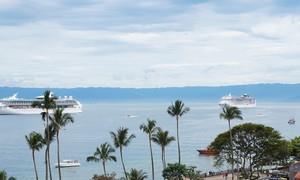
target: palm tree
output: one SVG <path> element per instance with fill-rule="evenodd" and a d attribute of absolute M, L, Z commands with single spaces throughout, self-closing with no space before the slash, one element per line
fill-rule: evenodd
<path fill-rule="evenodd" d="M 152 141 L 160 146 L 161 146 L 162 155 L 161 155 L 163 167 L 164 170 L 166 167 L 166 159 L 165 150 L 166 146 L 170 144 L 171 142 L 175 140 L 176 139 L 172 136 L 169 136 L 169 132 L 168 131 L 164 131 L 160 128 L 159 127 L 157 133 L 153 134 Z"/>
<path fill-rule="evenodd" d="M 51 166 L 50 151 L 50 144 L 54 141 L 56 133 L 52 122 L 51 124 L 50 124 L 46 127 L 45 128 L 44 133 L 44 137 L 43 137 L 45 145 L 47 145 L 47 140 L 49 140 L 49 144 L 48 149 L 46 148 L 45 152 L 45 156 L 47 161 L 48 167 L 47 169 L 49 169 L 49 176 L 50 180 L 52 179 L 51 167 L 50 164 Z"/>
<path fill-rule="evenodd" d="M 53 114 L 54 115 L 49 117 L 52 122 L 53 128 L 54 126 L 54 131 L 56 132 L 57 148 L 57 158 L 58 164 L 59 180 L 61 180 L 61 176 L 60 159 L 60 149 L 59 138 L 59 134 L 60 130 L 68 124 L 74 122 L 73 117 L 68 113 L 63 113 L 64 109 L 60 108 L 57 108 L 54 112 Z"/>
<path fill-rule="evenodd" d="M 49 110 L 55 108 L 56 104 L 55 101 L 55 97 L 53 97 L 51 92 L 48 90 L 47 89 L 44 93 L 43 98 L 41 101 L 35 101 L 32 103 L 32 107 L 36 107 L 41 108 L 44 110 L 44 113 L 40 113 L 42 114 L 42 119 L 45 120 L 46 118 L 46 127 L 48 127 L 49 123 Z M 44 179 L 48 180 L 48 168 L 50 172 L 50 165 L 48 157 L 50 157 L 49 150 L 50 143 L 50 139 L 46 139 L 46 148 L 45 152 L 47 152 L 47 154 L 45 156 L 45 170 L 46 170 L 45 174 L 46 178 Z M 50 179 L 52 180 L 51 176 L 50 175 Z M 49 134 L 50 134 L 50 132 L 46 132 Z M 51 174 L 51 172 L 49 173 Z"/>
<path fill-rule="evenodd" d="M 143 180 L 147 178 L 147 176 L 145 172 L 142 171 L 144 170 L 131 169 L 129 173 L 127 173 L 127 176 L 129 180 Z"/>
<path fill-rule="evenodd" d="M 0 170 L 0 180 L 6 180 L 7 179 L 7 175 L 6 171 L 2 170 Z"/>
<path fill-rule="evenodd" d="M 116 151 L 115 150 L 115 149 L 111 147 L 111 145 L 106 142 L 106 143 L 100 145 L 100 148 L 97 147 L 96 151 L 93 156 L 86 157 L 88 162 L 92 161 L 97 162 L 102 161 L 103 168 L 104 174 L 104 176 L 107 176 L 106 169 L 106 165 L 105 165 L 107 161 L 115 161 L 116 163 L 116 157 L 110 154 Z"/>
<path fill-rule="evenodd" d="M 38 180 L 38 175 L 36 167 L 35 156 L 35 151 L 39 151 L 43 146 L 44 145 L 44 141 L 42 135 L 40 134 L 35 132 L 31 132 L 28 137 L 26 134 L 25 138 L 29 147 L 32 151 L 32 156 L 33 160 L 34 168 L 36 179 L 37 180 Z"/>
<path fill-rule="evenodd" d="M 123 170 L 126 178 L 127 180 L 127 175 L 123 159 L 123 148 L 129 145 L 131 141 L 131 140 L 135 138 L 135 135 L 131 134 L 132 135 L 128 135 L 128 128 L 120 127 L 117 131 L 116 133 L 112 132 L 110 132 L 112 138 L 114 142 L 115 147 L 120 149 L 120 154 Z"/>
<path fill-rule="evenodd" d="M 190 110 L 189 108 L 184 106 L 184 103 L 180 100 L 176 100 L 174 104 L 172 104 L 168 107 L 167 112 L 169 115 L 176 118 L 177 135 L 177 141 L 178 151 L 179 165 L 181 162 L 180 145 L 179 136 L 179 117 L 180 117 L 184 114 L 188 112 Z"/>
<path fill-rule="evenodd" d="M 156 130 L 157 129 L 156 125 L 156 121 L 154 120 L 147 119 L 147 124 L 144 124 L 140 125 L 140 129 L 145 133 L 148 135 L 149 144 L 150 148 L 151 161 L 152 169 L 152 180 L 154 180 L 154 168 L 153 155 L 152 148 L 151 139 L 153 134 Z"/>
<path fill-rule="evenodd" d="M 232 139 L 231 124 L 231 120 L 236 119 L 238 119 L 243 120 L 242 113 L 238 108 L 233 106 L 225 105 L 222 109 L 222 111 L 219 116 L 221 118 L 219 119 L 224 119 L 228 121 L 229 130 L 230 134 L 230 140 L 231 152 L 231 156 L 232 174 L 232 180 L 234 179 L 233 172 L 234 174 L 234 170 L 233 153 L 233 144 Z"/>

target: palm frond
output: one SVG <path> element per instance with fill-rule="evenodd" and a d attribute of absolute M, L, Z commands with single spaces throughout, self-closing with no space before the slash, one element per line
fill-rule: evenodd
<path fill-rule="evenodd" d="M 89 162 L 99 162 L 99 159 L 97 157 L 93 156 L 88 156 L 90 157 L 87 157 L 86 161 Z"/>

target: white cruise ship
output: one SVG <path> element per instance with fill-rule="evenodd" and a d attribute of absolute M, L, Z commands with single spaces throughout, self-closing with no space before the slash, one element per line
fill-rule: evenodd
<path fill-rule="evenodd" d="M 39 108 L 32 107 L 32 103 L 35 101 L 41 101 L 43 100 L 43 96 L 39 96 L 34 99 L 26 99 L 18 98 L 16 93 L 12 96 L 7 98 L 0 99 L 0 115 L 4 115 L 33 114 L 39 114 L 44 111 L 43 109 Z M 64 112 L 67 113 L 77 113 L 82 112 L 82 106 L 79 101 L 78 101 L 71 96 L 65 96 L 63 97 L 59 97 L 55 99 L 56 105 L 56 106 L 60 108 L 64 108 Z M 51 92 L 50 97 L 54 97 L 53 92 L 52 94 Z M 53 113 L 53 110 L 50 110 L 50 113 Z"/>
<path fill-rule="evenodd" d="M 236 107 L 241 108 L 249 108 L 256 107 L 256 101 L 254 97 L 250 97 L 249 95 L 245 94 L 241 95 L 240 97 L 236 96 L 232 96 L 230 93 L 229 95 L 225 96 L 222 97 L 220 102 L 219 103 L 220 107 L 221 106 L 227 105 Z"/>

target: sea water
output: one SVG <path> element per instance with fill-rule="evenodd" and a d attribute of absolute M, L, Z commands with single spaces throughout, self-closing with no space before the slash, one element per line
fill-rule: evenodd
<path fill-rule="evenodd" d="M 172 136 L 176 137 L 176 123 L 175 119 L 167 114 L 166 110 L 170 102 L 115 102 L 83 103 L 83 112 L 74 115 L 75 122 L 66 126 L 60 134 L 60 139 L 61 159 L 72 159 L 80 161 L 81 166 L 74 168 L 62 168 L 62 175 L 64 180 L 85 180 L 90 179 L 95 174 L 103 173 L 101 163 L 86 162 L 86 157 L 93 154 L 98 146 L 102 143 L 107 142 L 113 144 L 109 131 L 116 131 L 120 126 L 129 128 L 129 133 L 135 134 L 136 138 L 132 140 L 129 146 L 124 149 L 124 160 L 127 171 L 132 168 L 142 169 L 151 177 L 151 168 L 149 146 L 147 136 L 139 128 L 140 124 L 145 123 L 148 118 L 156 120 L 158 126 L 164 130 L 168 130 Z M 213 157 L 199 156 L 197 149 L 204 148 L 208 146 L 218 134 L 227 130 L 228 126 L 227 121 L 219 119 L 220 108 L 216 102 L 201 103 L 185 101 L 186 106 L 190 107 L 191 110 L 181 118 L 179 124 L 180 138 L 182 162 L 188 165 L 197 167 L 197 169 L 204 172 L 222 170 L 230 167 L 224 167 L 220 168 L 214 167 L 214 161 Z M 0 117 L 0 169 L 5 169 L 9 176 L 15 176 L 19 180 L 30 180 L 35 178 L 33 168 L 31 152 L 25 140 L 25 136 L 32 131 L 42 132 L 44 124 L 39 115 L 4 115 Z M 248 122 L 259 123 L 273 127 L 281 133 L 284 138 L 290 139 L 300 135 L 300 121 L 293 125 L 287 124 L 290 118 L 300 119 L 300 103 L 293 103 L 259 102 L 256 108 L 248 109 L 242 109 L 244 121 L 234 120 L 232 124 L 234 125 Z M 161 179 L 162 164 L 161 159 L 161 151 L 159 146 L 153 144 L 156 179 Z M 166 159 L 168 163 L 174 163 L 178 161 L 177 146 L 177 142 L 172 142 L 166 149 Z M 107 172 L 116 172 L 118 177 L 123 176 L 122 168 L 118 149 L 116 149 L 117 162 L 107 162 Z M 36 160 L 40 179 L 44 179 L 44 163 L 43 150 L 36 152 Z M 54 141 L 51 146 L 51 162 L 53 179 L 57 179 L 57 169 L 53 168 L 56 161 L 56 142 Z"/>

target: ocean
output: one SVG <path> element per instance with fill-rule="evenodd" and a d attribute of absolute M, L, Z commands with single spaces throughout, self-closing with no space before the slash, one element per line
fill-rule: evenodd
<path fill-rule="evenodd" d="M 88 180 L 95 174 L 103 173 L 101 163 L 86 162 L 86 157 L 93 154 L 98 146 L 102 143 L 107 142 L 113 145 L 109 132 L 115 131 L 121 126 L 129 128 L 129 132 L 137 136 L 124 151 L 124 157 L 125 165 L 128 170 L 132 168 L 142 169 L 151 177 L 151 168 L 147 135 L 142 132 L 139 128 L 140 124 L 145 123 L 148 118 L 156 120 L 159 127 L 170 132 L 176 138 L 176 120 L 167 114 L 166 110 L 170 103 L 166 101 L 156 102 L 113 102 L 83 103 L 83 112 L 78 114 L 73 115 L 75 122 L 67 126 L 60 134 L 61 155 L 61 159 L 75 159 L 80 161 L 81 166 L 74 168 L 66 168 L 62 169 L 62 175 L 64 180 Z M 181 118 L 179 122 L 182 162 L 190 166 L 196 166 L 198 170 L 206 172 L 211 170 L 215 171 L 230 168 L 225 166 L 220 169 L 213 166 L 214 160 L 212 157 L 200 156 L 196 150 L 207 147 L 219 133 L 226 131 L 228 127 L 227 121 L 219 119 L 220 108 L 216 102 L 208 102 L 202 103 L 189 101 L 185 101 L 186 106 L 190 107 L 191 110 Z M 42 132 L 44 124 L 39 115 L 4 115 L 0 117 L 0 169 L 5 169 L 9 176 L 14 176 L 19 180 L 30 180 L 35 178 L 33 168 L 31 152 L 25 140 L 25 136 L 32 131 Z M 289 139 L 299 136 L 300 123 L 298 122 L 294 125 L 289 125 L 287 121 L 291 118 L 300 119 L 300 103 L 266 102 L 258 102 L 257 108 L 248 109 L 242 109 L 244 120 L 234 120 L 233 125 L 247 122 L 258 123 L 270 126 L 279 131 L 284 138 Z M 161 155 L 160 147 L 154 144 L 153 145 L 156 179 L 161 179 L 162 164 L 160 159 Z M 166 148 L 166 158 L 168 163 L 172 163 L 177 162 L 178 158 L 176 141 Z M 107 172 L 116 172 L 119 178 L 122 174 L 122 168 L 118 150 L 116 150 L 117 162 L 107 162 Z M 36 158 L 40 179 L 44 179 L 44 171 L 43 150 L 36 153 Z M 57 169 L 53 168 L 56 161 L 56 141 L 51 146 L 51 163 L 54 179 L 57 179 Z"/>

